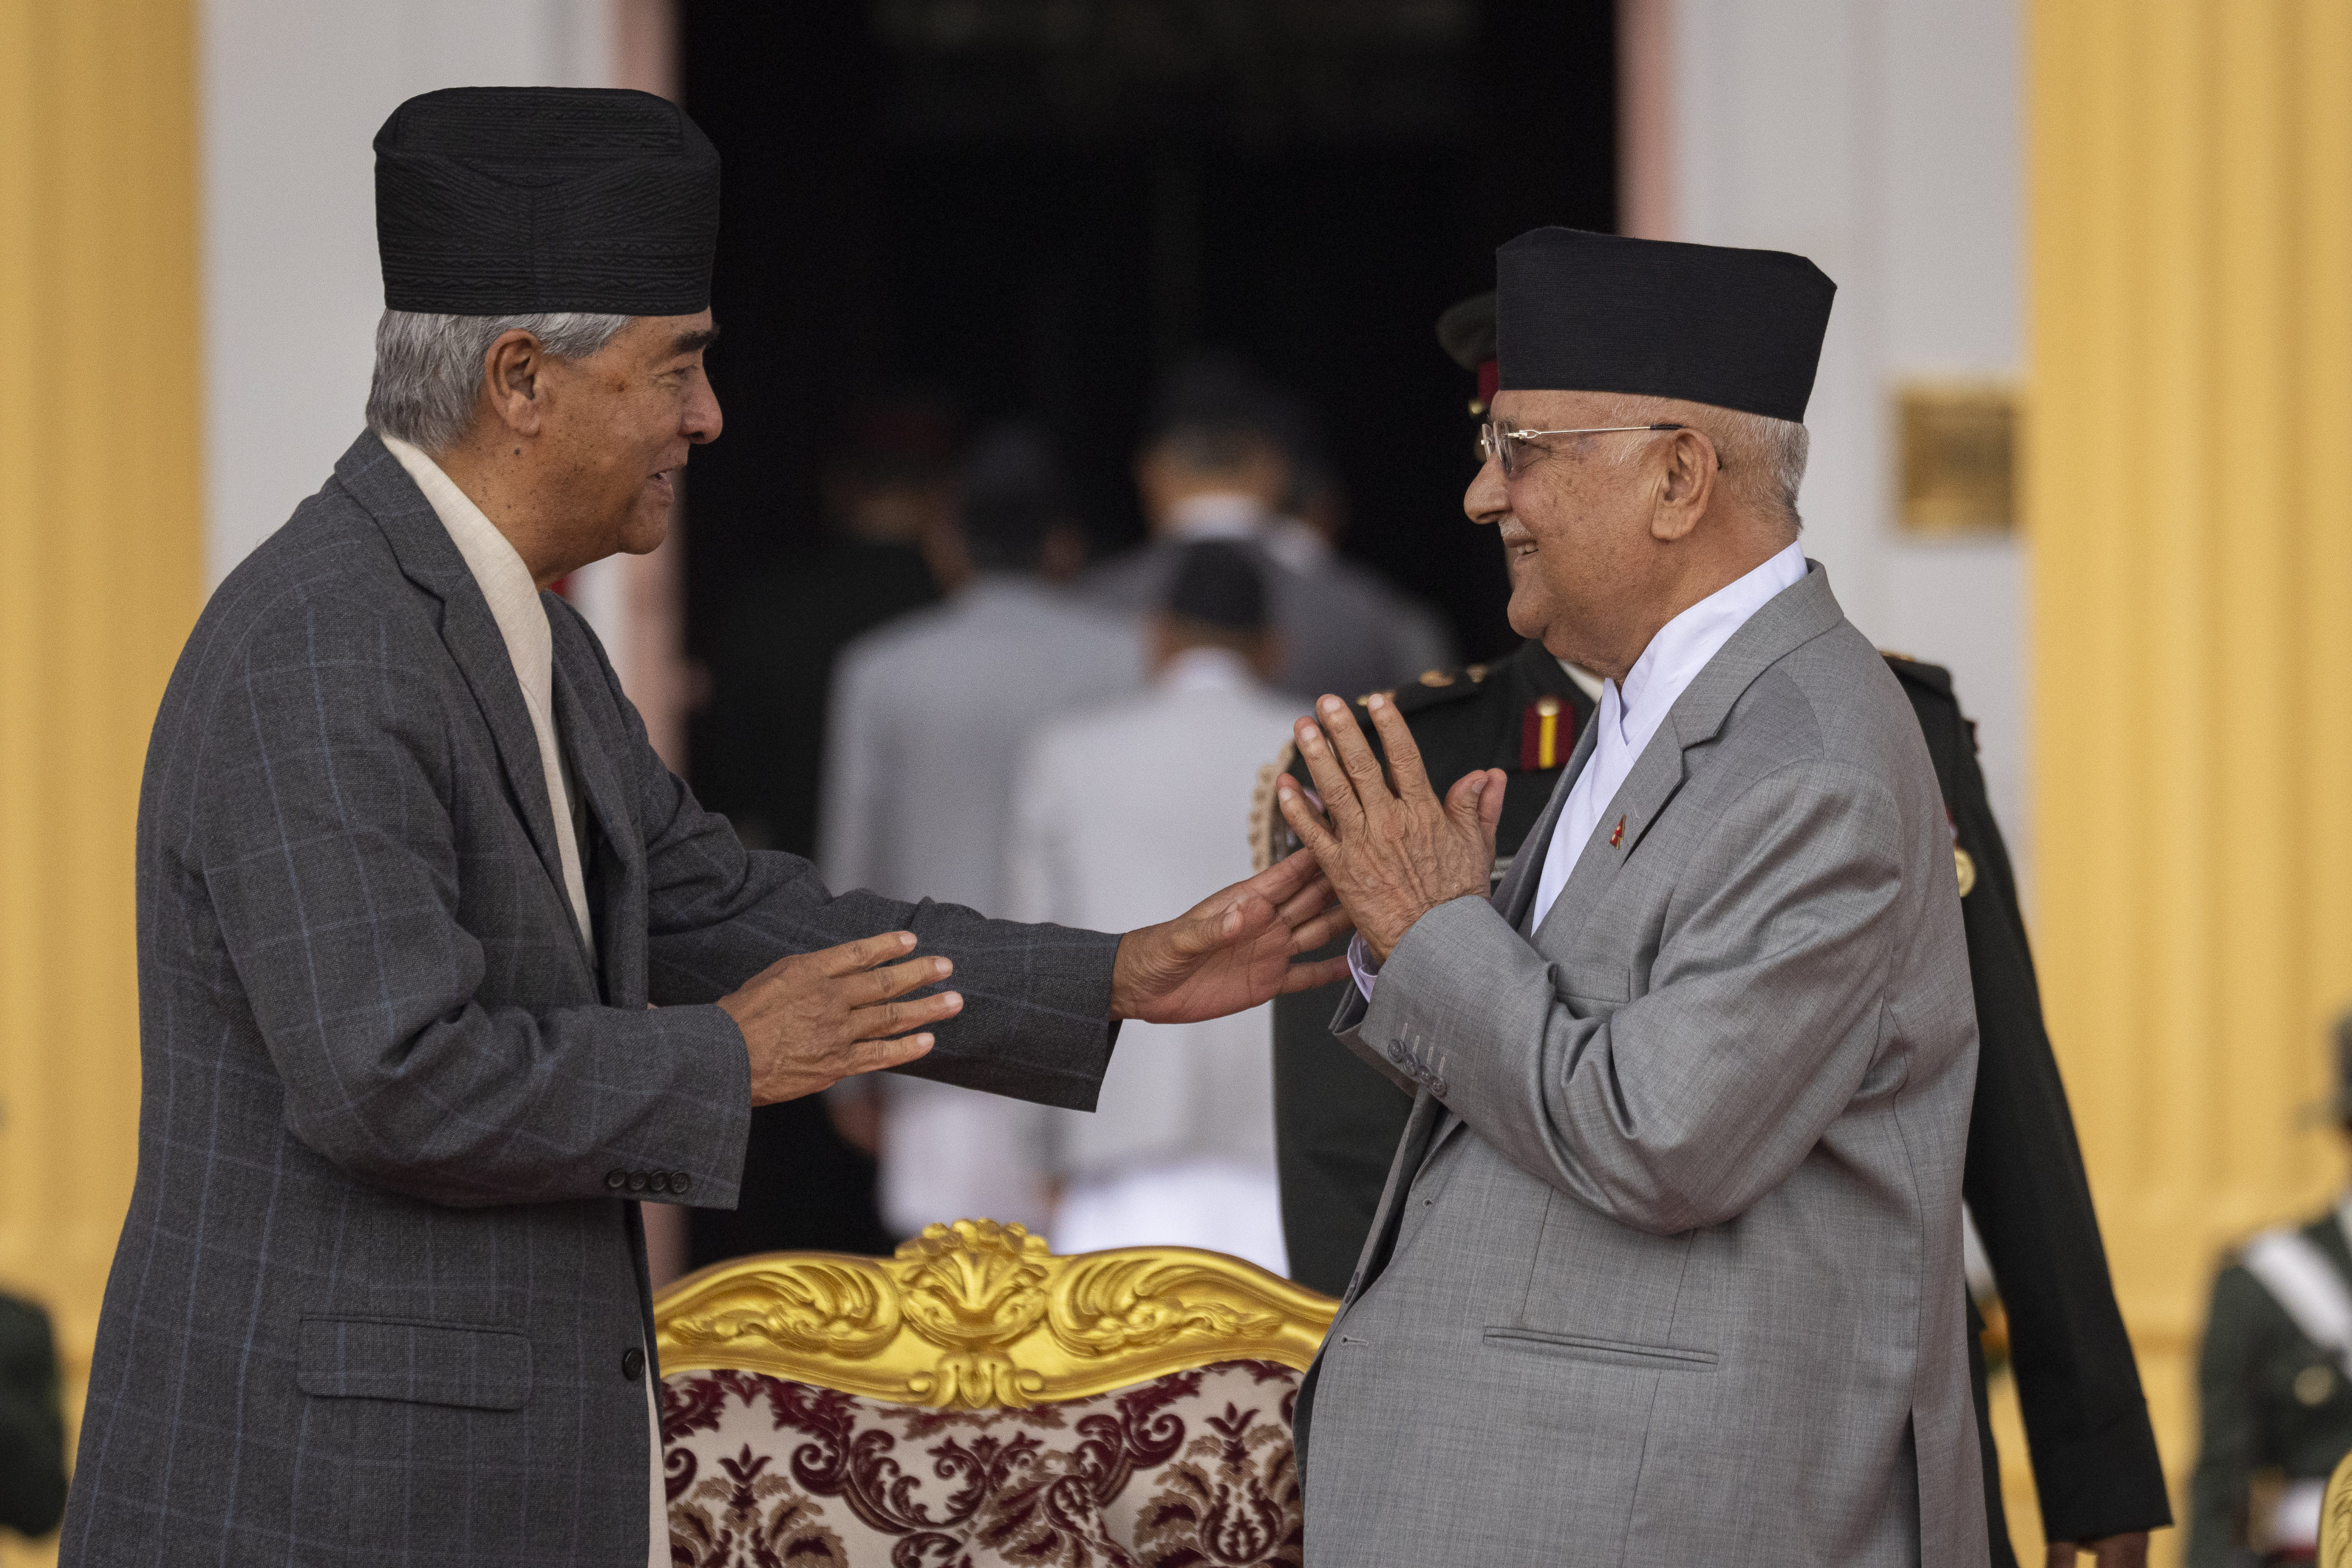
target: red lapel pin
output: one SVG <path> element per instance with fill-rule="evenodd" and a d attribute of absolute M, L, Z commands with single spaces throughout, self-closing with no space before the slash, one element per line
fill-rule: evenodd
<path fill-rule="evenodd" d="M 1622 815 L 1612 830 L 1609 844 L 1612 848 L 1618 847 L 1622 842 L 1626 820 Z"/>

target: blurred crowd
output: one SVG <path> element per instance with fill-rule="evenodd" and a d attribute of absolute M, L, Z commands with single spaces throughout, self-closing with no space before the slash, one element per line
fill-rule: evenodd
<path fill-rule="evenodd" d="M 901 398 L 853 415 L 824 476 L 824 543 L 740 587 L 714 637 L 712 709 L 697 760 L 697 792 L 754 844 L 813 855 L 832 887 L 958 902 L 992 915 L 1119 931 L 1150 922 L 1249 874 L 1252 795 L 1313 696 L 1389 689 L 1454 660 L 1454 640 L 1439 614 L 1338 551 L 1346 500 L 1300 402 L 1234 357 L 1202 356 L 1170 374 L 1153 397 L 1132 470 L 1148 538 L 1136 549 L 1090 562 L 1090 528 L 1052 440 L 1035 425 L 1008 422 L 970 436 L 934 401 Z M 1126 1026 L 1097 1114 L 1068 1113 L 899 1075 L 851 1080 L 824 1099 L 758 1110 L 739 1210 L 692 1210 L 689 1262 L 796 1247 L 880 1253 L 930 1222 L 981 1215 L 1027 1224 L 1066 1252 L 1141 1243 L 1213 1246 L 1287 1273 L 1275 1170 L 1270 1008 L 1210 1024 Z"/>

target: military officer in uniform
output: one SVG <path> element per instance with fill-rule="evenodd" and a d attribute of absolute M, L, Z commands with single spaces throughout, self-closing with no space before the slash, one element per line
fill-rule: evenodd
<path fill-rule="evenodd" d="M 0 1294 L 0 1523 L 28 1537 L 41 1537 L 55 1529 L 62 1516 L 67 1490 L 64 1424 L 59 1397 L 59 1373 L 49 1321 L 40 1307 Z"/>
<path fill-rule="evenodd" d="M 2063 1088 L 2049 1043 L 2011 871 L 1975 755 L 1975 737 L 1943 668 L 1892 654 L 1886 657 L 1919 721 L 1951 821 L 1979 1032 L 1979 1058 L 1963 1189 L 2000 1287 L 2052 1566 L 2090 1551 L 2101 1568 L 2134 1568 L 2146 1560 L 2148 1531 L 2171 1523 L 2167 1490 L 2133 1355 L 2116 1302 Z M 1276 1151 L 1293 1278 L 1332 1295 L 1344 1292 L 1372 1218 L 1412 1099 L 1350 1054 L 1327 1028 L 1340 986 L 1280 998 L 1275 1009 Z M 1531 641 L 1500 662 L 1457 671 L 1433 671 L 1393 695 L 1438 788 L 1478 768 L 1502 767 L 1510 774 L 1496 843 L 1496 880 L 1546 804 L 1592 705 L 1598 683 Z M 1475 417 L 1496 391 L 1493 296 L 1462 300 L 1438 321 L 1440 343 L 1479 379 Z M 2013 1568 L 1990 1422 L 1977 1309 L 1970 1301 L 1971 1360 L 1994 1568 Z M 1274 775 L 1283 770 L 1312 787 L 1294 748 L 1267 767 L 1252 829 L 1261 865 L 1297 847 L 1274 803 Z M 1358 727 L 1377 746 L 1376 733 L 1359 702 Z"/>
<path fill-rule="evenodd" d="M 2352 1445 L 2352 1194 L 2304 1225 L 2277 1228 L 2252 1238 L 2218 1275 L 2200 1360 L 2200 1446 L 2191 1487 L 2188 1568 L 2220 1568 L 2242 1562 L 2307 1563 L 2315 1558 L 2325 1481 Z M 2352 1133 L 2352 1013 L 2336 1025 L 2338 1087 L 2333 1110 L 2336 1121 Z"/>

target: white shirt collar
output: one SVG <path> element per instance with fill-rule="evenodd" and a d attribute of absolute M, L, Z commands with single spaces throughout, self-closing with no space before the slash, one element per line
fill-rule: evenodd
<path fill-rule="evenodd" d="M 1186 541 L 1251 539 L 1256 537 L 1271 520 L 1267 510 L 1255 498 L 1234 492 L 1206 492 L 1187 497 L 1171 507 L 1163 531 L 1167 537 Z"/>
<path fill-rule="evenodd" d="M 1255 671 L 1243 657 L 1231 649 L 1211 647 L 1193 647 L 1179 652 L 1154 676 L 1154 684 L 1162 689 L 1172 691 L 1225 691 L 1255 689 L 1260 683 Z"/>

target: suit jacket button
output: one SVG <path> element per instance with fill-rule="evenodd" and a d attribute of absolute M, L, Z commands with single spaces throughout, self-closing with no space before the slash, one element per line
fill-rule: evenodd
<path fill-rule="evenodd" d="M 616 1168 L 608 1172 L 604 1178 L 604 1184 L 609 1190 L 619 1191 L 627 1185 L 628 1174 L 625 1170 Z"/>
<path fill-rule="evenodd" d="M 689 1190 L 690 1173 L 683 1171 L 671 1173 L 669 1179 L 669 1190 L 673 1194 L 683 1195 Z"/>
<path fill-rule="evenodd" d="M 649 1173 L 647 1180 L 647 1187 L 649 1191 L 657 1194 L 667 1193 L 669 1185 L 668 1173 L 656 1171 Z"/>
<path fill-rule="evenodd" d="M 648 1184 L 648 1174 L 641 1170 L 628 1173 L 628 1189 L 633 1192 L 644 1192 Z"/>
<path fill-rule="evenodd" d="M 643 1374 L 645 1364 L 644 1352 L 639 1347 L 632 1346 L 625 1350 L 621 1360 L 621 1370 L 624 1380 L 635 1381 Z"/>

